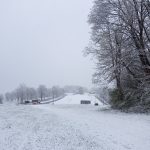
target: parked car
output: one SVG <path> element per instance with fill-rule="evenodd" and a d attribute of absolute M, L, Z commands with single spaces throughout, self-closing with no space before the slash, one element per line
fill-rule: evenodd
<path fill-rule="evenodd" d="M 32 100 L 32 104 L 39 104 L 41 102 L 38 100 Z"/>
<path fill-rule="evenodd" d="M 97 106 L 100 104 L 96 103 L 93 105 Z"/>
<path fill-rule="evenodd" d="M 25 104 L 29 104 L 31 102 L 27 100 L 23 103 Z"/>

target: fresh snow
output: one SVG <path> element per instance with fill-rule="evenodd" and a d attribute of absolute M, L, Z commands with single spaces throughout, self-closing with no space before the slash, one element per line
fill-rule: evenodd
<path fill-rule="evenodd" d="M 102 104 L 94 95 L 88 94 L 82 94 L 84 95 L 76 94 L 70 94 L 72 93 L 69 94 L 65 97 L 59 101 L 58 101 L 54 104 L 80 104 L 81 100 L 86 100 L 91 101 L 91 104 L 99 103 L 97 104 L 102 105 Z"/>
<path fill-rule="evenodd" d="M 45 105 L 13 105 L 8 104 L 0 105 L 0 150 L 150 150 L 150 116 L 142 114 L 128 114 L 115 111 L 105 108 L 102 104 L 97 107 L 92 105 L 78 105 L 81 99 L 89 98 L 87 94 L 85 95 L 69 95 L 53 105 L 49 104 Z M 94 97 L 92 98 L 95 103 Z M 69 103 L 70 105 L 66 105 Z"/>

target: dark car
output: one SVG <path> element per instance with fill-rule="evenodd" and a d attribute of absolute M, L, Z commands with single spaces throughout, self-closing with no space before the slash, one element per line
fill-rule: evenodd
<path fill-rule="evenodd" d="M 27 100 L 23 103 L 25 104 L 29 104 L 31 102 Z"/>

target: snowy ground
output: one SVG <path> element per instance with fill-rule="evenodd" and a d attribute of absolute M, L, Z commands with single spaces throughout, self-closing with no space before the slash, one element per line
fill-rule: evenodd
<path fill-rule="evenodd" d="M 78 98 L 84 98 L 77 95 L 70 95 L 61 100 L 64 101 L 63 106 L 60 102 L 54 105 L 30 105 L 26 106 L 4 105 L 0 105 L 0 150 L 150 150 L 150 115 L 131 114 L 127 114 L 114 111 L 110 110 L 105 111 L 101 109 L 103 106 L 96 107 L 92 105 L 84 106 L 86 105 L 76 105 L 72 103 Z M 71 105 L 64 104 L 68 99 L 72 99 Z"/>
<path fill-rule="evenodd" d="M 96 98 L 95 97 L 94 95 L 88 94 L 82 94 L 84 95 L 77 94 L 73 94 L 69 93 L 71 94 L 66 94 L 68 95 L 61 100 L 54 103 L 57 104 L 80 104 L 81 100 L 87 100 L 92 102 L 90 103 L 94 105 L 95 103 L 99 103 L 97 104 L 102 105 L 100 101 Z"/>

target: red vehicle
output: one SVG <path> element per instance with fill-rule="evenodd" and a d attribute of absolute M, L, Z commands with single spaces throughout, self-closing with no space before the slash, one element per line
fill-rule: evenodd
<path fill-rule="evenodd" d="M 38 104 L 41 102 L 38 100 L 32 100 L 32 104 L 35 104 L 33 105 Z"/>

